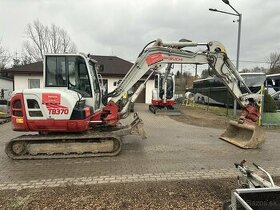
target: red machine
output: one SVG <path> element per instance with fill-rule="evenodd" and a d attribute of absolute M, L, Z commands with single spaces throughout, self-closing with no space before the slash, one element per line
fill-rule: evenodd
<path fill-rule="evenodd" d="M 162 113 L 170 115 L 180 115 L 180 112 L 174 107 L 176 103 L 175 98 L 175 77 L 174 75 L 169 73 L 167 76 L 164 74 L 156 74 L 155 77 L 155 89 L 153 89 L 152 94 L 152 98 L 151 105 L 149 105 L 149 110 L 153 113 L 155 114 Z"/>

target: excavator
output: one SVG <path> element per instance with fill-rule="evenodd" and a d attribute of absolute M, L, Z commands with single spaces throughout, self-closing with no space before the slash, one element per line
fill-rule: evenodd
<path fill-rule="evenodd" d="M 149 43 L 143 48 L 136 61 L 117 87 L 110 93 L 103 95 L 98 75 L 98 63 L 90 57 L 83 54 L 45 54 L 43 65 L 44 88 L 38 89 L 27 89 L 13 92 L 10 103 L 12 127 L 14 131 L 35 132 L 39 134 L 27 134 L 12 139 L 6 144 L 5 151 L 8 156 L 13 159 L 37 159 L 60 158 L 106 156 L 113 156 L 119 154 L 122 144 L 122 137 L 129 135 L 137 135 L 145 138 L 142 121 L 136 113 L 130 125 L 122 125 L 119 121 L 129 115 L 129 108 L 135 101 L 147 82 L 154 72 L 161 72 L 166 65 L 177 64 L 208 64 L 215 75 L 222 79 L 228 89 L 236 99 L 244 110 L 237 122 L 230 122 L 228 128 L 221 138 L 243 148 L 255 148 L 264 141 L 264 133 L 257 125 L 259 115 L 258 106 L 259 95 L 252 93 L 247 87 L 247 93 L 242 95 L 237 82 L 245 84 L 227 55 L 225 48 L 220 42 L 212 41 L 205 43 L 199 43 L 183 39 L 178 42 L 163 42 L 160 38 Z M 125 105 L 121 101 L 123 94 L 130 90 L 132 86 L 144 76 L 150 70 L 150 74 L 127 101 Z M 199 46 L 206 49 L 192 52 L 190 48 Z"/>
<path fill-rule="evenodd" d="M 175 78 L 173 74 L 170 74 L 167 70 L 165 74 L 163 74 L 159 73 L 155 75 L 155 87 L 152 91 L 152 98 L 150 106 L 149 104 L 149 109 L 152 113 L 157 114 L 178 115 L 181 113 L 174 107 L 176 103 L 175 98 Z"/>

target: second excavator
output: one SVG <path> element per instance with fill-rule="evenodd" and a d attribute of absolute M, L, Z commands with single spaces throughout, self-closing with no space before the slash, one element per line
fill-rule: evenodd
<path fill-rule="evenodd" d="M 155 114 L 172 115 L 172 116 L 181 114 L 179 110 L 178 110 L 176 106 L 175 93 L 175 75 L 169 72 L 171 71 L 167 69 L 166 68 L 165 73 L 158 73 L 155 75 L 154 84 L 154 88 L 152 91 L 152 98 L 151 103 L 149 106 L 149 110 L 153 113 Z M 167 65 L 167 68 L 171 69 L 170 68 L 171 65 Z"/>

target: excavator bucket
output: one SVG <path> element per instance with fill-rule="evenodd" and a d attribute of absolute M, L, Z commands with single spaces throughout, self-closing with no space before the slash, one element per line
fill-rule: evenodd
<path fill-rule="evenodd" d="M 264 130 L 260 127 L 258 126 L 239 124 L 240 123 L 234 121 L 230 121 L 228 126 L 226 130 L 220 137 L 220 139 L 224 140 L 241 148 L 246 149 L 254 149 L 259 147 L 265 140 Z"/>

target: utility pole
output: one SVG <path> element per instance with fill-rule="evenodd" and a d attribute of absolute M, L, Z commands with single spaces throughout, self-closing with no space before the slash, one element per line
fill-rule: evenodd
<path fill-rule="evenodd" d="M 217 12 L 230 15 L 237 16 L 238 16 L 238 21 L 237 19 L 238 25 L 238 30 L 237 47 L 237 51 L 236 66 L 237 72 L 239 69 L 239 63 L 240 47 L 241 32 L 241 28 L 242 14 L 237 11 L 229 2 L 228 0 L 222 0 L 224 3 L 231 7 L 231 9 L 236 13 L 232 13 L 215 9 L 209 8 L 209 10 L 213 12 Z M 237 101 L 235 99 L 234 101 L 234 116 L 236 116 L 237 105 Z"/>

